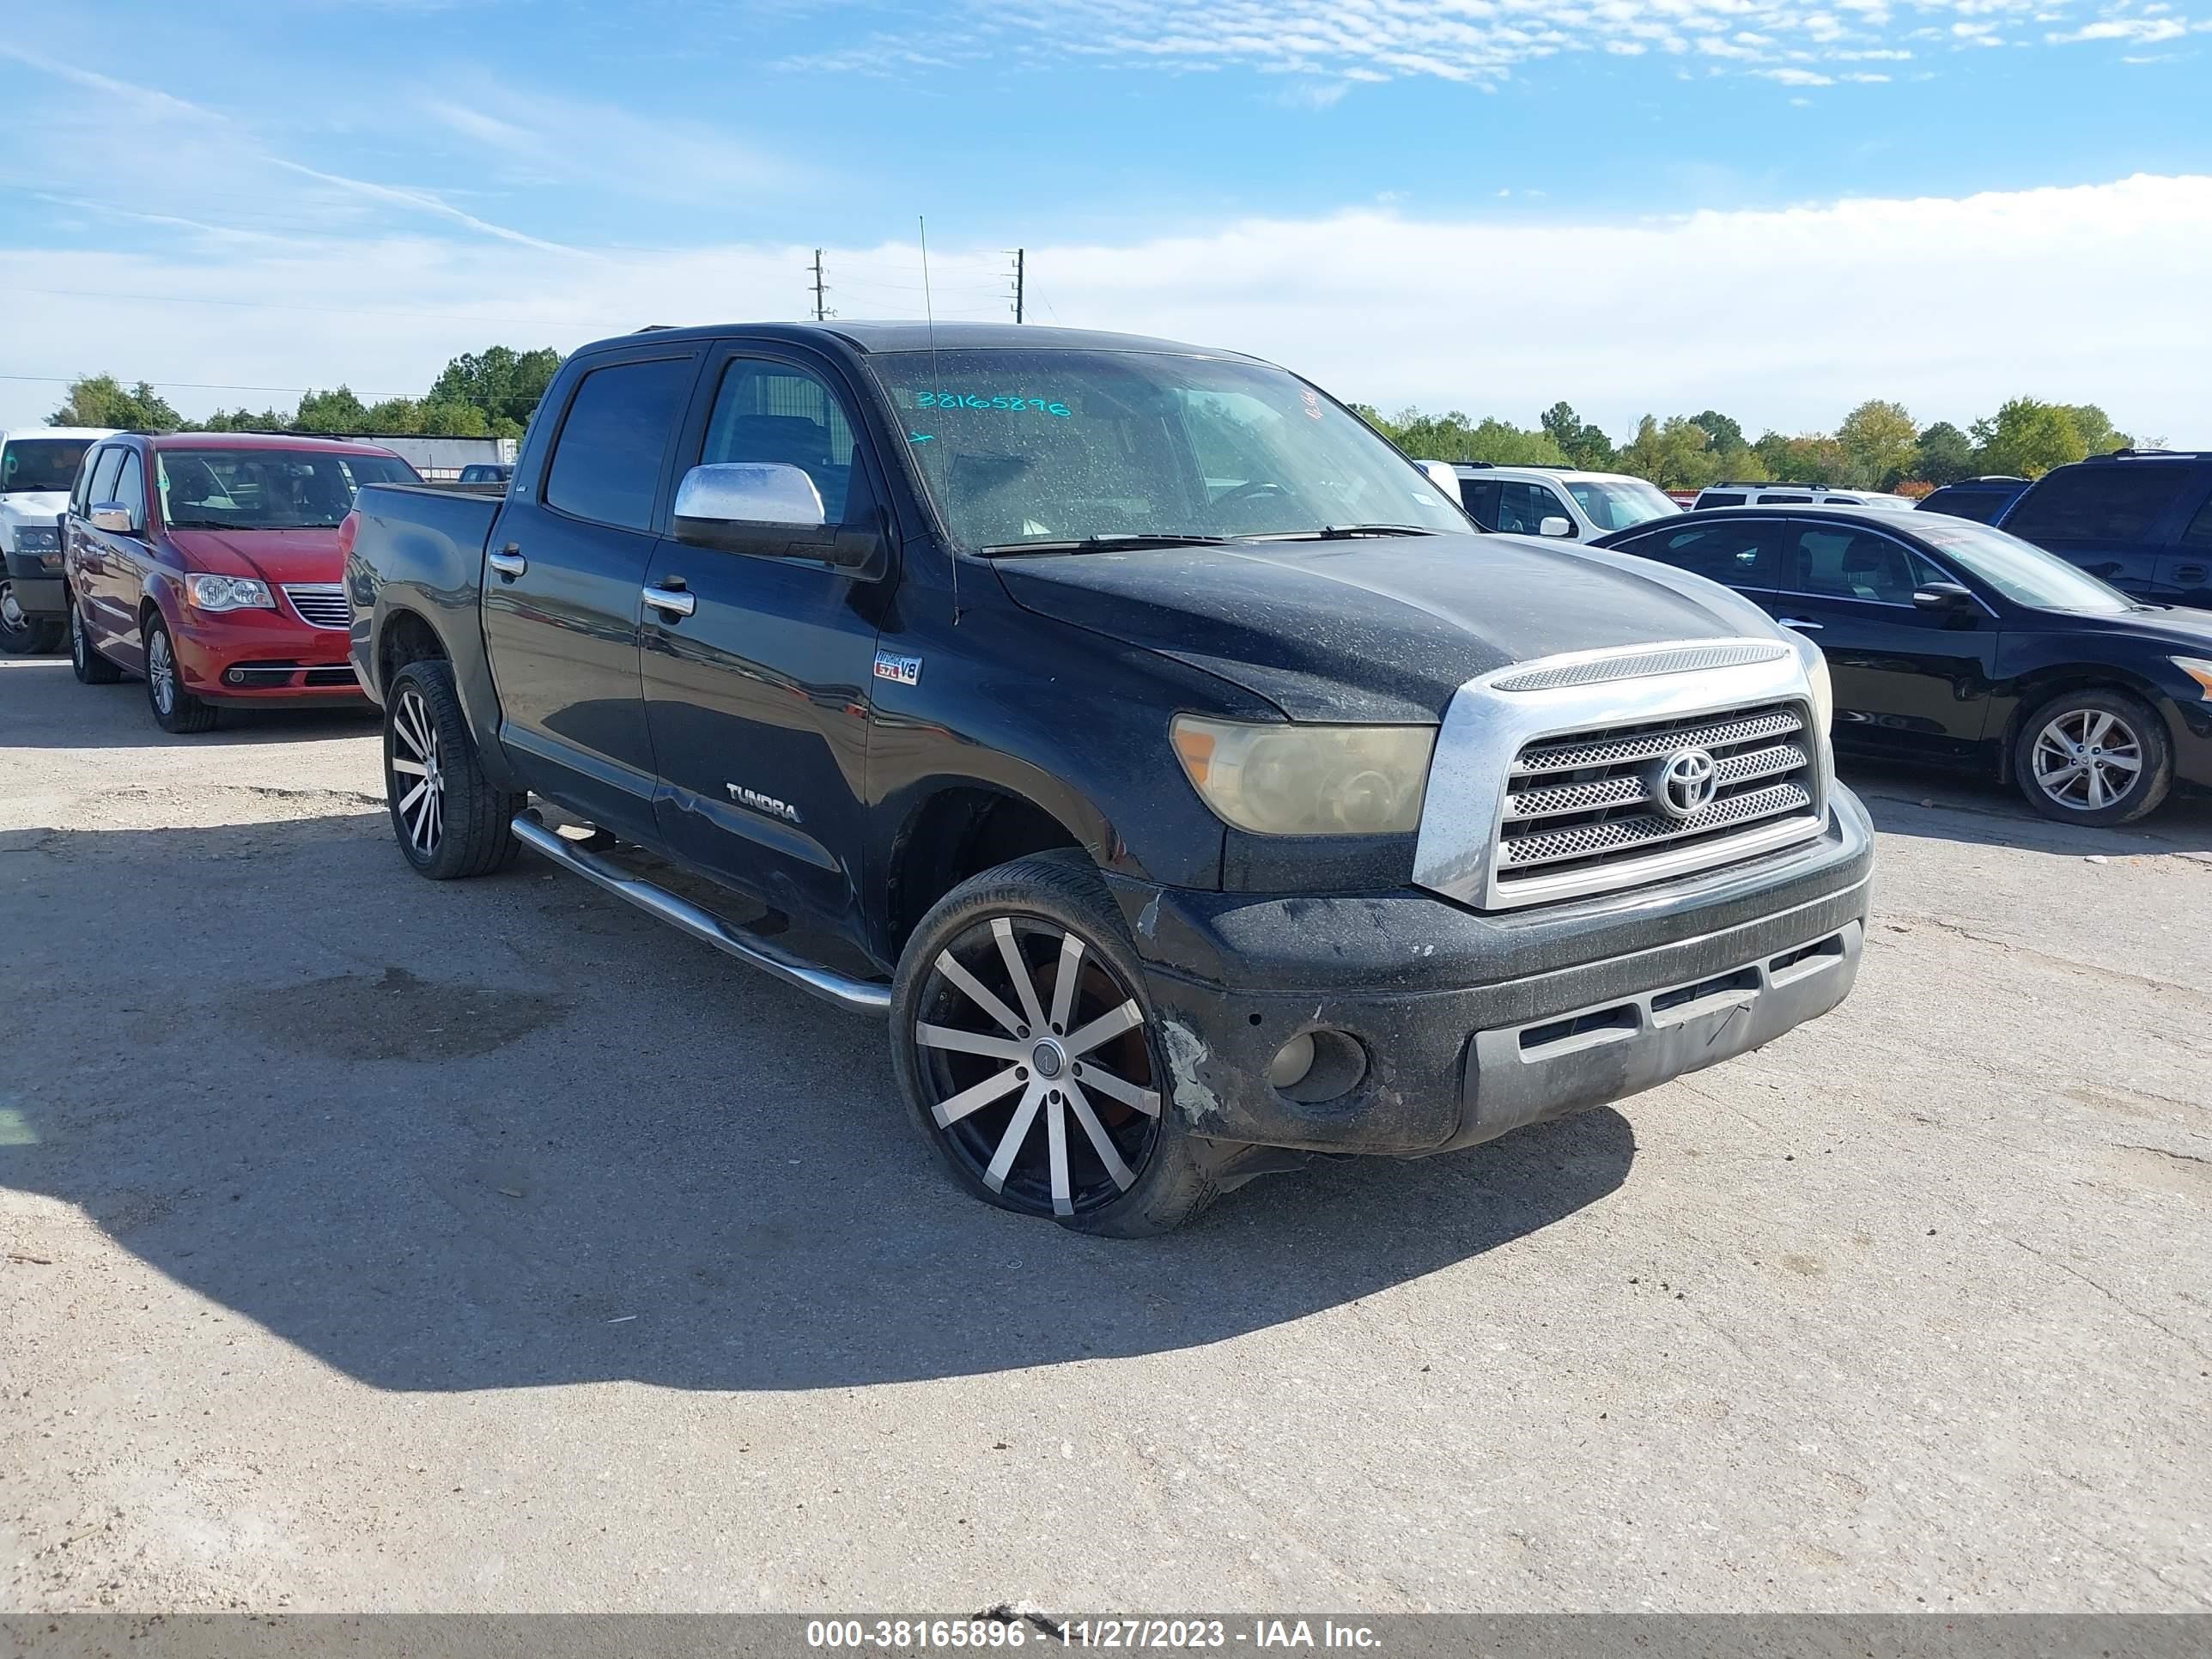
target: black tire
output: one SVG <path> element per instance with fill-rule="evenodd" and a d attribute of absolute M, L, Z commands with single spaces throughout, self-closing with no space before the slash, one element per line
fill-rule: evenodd
<path fill-rule="evenodd" d="M 1095 870 L 1079 852 L 1033 854 L 982 872 L 954 888 L 920 922 L 902 955 L 892 993 L 891 1030 L 895 1072 L 911 1118 L 958 1183 L 986 1202 L 1094 1235 L 1135 1238 L 1166 1233 L 1198 1214 L 1218 1194 L 1174 1105 L 1164 1048 L 1127 930 Z M 1082 1049 L 1047 1041 L 1133 1018 L 1135 1022 Z M 992 1049 L 972 1051 L 922 1038 L 925 1030 L 988 1042 Z M 1080 945 L 1065 1003 L 1059 994 L 1069 937 Z M 1018 989 L 1005 955 L 1009 945 L 1027 971 L 1027 988 Z M 991 998 L 987 1003 L 945 970 L 948 960 Z M 969 1103 L 941 1124 L 937 1109 L 965 1097 Z M 1033 1014 L 1051 1029 L 1032 1032 Z M 1120 1167 L 1106 1160 L 1102 1134 Z"/>
<path fill-rule="evenodd" d="M 486 777 L 458 697 L 450 665 L 442 660 L 420 660 L 401 668 L 386 690 L 383 725 L 383 757 L 387 803 L 399 849 L 411 868 L 429 880 L 483 877 L 508 866 L 520 850 L 510 824 L 526 803 L 526 794 L 496 789 Z"/>
<path fill-rule="evenodd" d="M 15 607 L 12 579 L 0 568 L 0 655 L 23 656 L 44 655 L 52 652 L 62 639 L 64 623 L 56 618 L 27 617 Z"/>
<path fill-rule="evenodd" d="M 67 620 L 73 672 L 80 683 L 90 685 L 106 685 L 118 683 L 124 676 L 121 669 L 94 648 L 86 632 L 80 610 L 73 599 Z"/>
<path fill-rule="evenodd" d="M 149 610 L 141 627 L 146 657 L 146 682 L 149 707 L 157 723 L 164 731 L 180 735 L 198 734 L 211 729 L 216 724 L 217 708 L 185 689 L 176 662 L 173 641 L 159 611 Z"/>
<path fill-rule="evenodd" d="M 2107 826 L 2134 822 L 2158 808 L 2171 791 L 2173 774 L 2172 744 L 2163 720 L 2153 708 L 2130 694 L 2100 687 L 2060 693 L 2035 708 L 2021 722 L 2013 753 L 2014 781 L 2029 805 L 2045 817 L 2081 825 Z"/>

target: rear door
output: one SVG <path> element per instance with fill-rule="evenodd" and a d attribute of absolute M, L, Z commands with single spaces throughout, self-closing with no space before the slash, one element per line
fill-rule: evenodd
<path fill-rule="evenodd" d="M 533 787 L 617 836 L 641 842 L 658 840 L 653 805 L 656 774 L 640 682 L 638 633 L 642 588 L 665 515 L 676 435 L 693 391 L 702 351 L 695 346 L 606 355 L 575 380 L 541 475 L 529 491 L 512 494 L 494 526 L 483 580 L 483 623 L 502 715 L 501 736 Z"/>
<path fill-rule="evenodd" d="M 2188 514 L 2173 545 L 2159 552 L 2154 590 L 2161 602 L 2212 610 L 2212 466 L 2199 470 L 2194 488 L 2184 495 L 2184 509 Z"/>
<path fill-rule="evenodd" d="M 879 605 L 889 579 L 865 579 L 816 562 L 746 555 L 667 540 L 657 549 L 647 585 L 688 599 L 689 611 L 648 606 L 642 628 L 645 705 L 662 781 L 659 820 L 664 843 L 676 854 L 779 907 L 834 919 L 852 915 L 860 890 L 866 746 Z M 677 472 L 702 463 L 766 462 L 798 465 L 813 480 L 829 524 L 882 530 L 884 476 L 854 416 L 854 402 L 833 368 L 769 347 L 726 346 L 710 358 Z"/>
<path fill-rule="evenodd" d="M 2160 556 L 2171 551 L 2182 522 L 2181 501 L 2186 489 L 2196 481 L 2196 469 L 2182 462 L 2122 460 L 2081 464 L 2057 469 L 2032 487 L 2001 522 L 2005 531 L 2057 555 L 2136 598 L 2160 601 Z"/>
<path fill-rule="evenodd" d="M 1847 520 L 1800 520 L 1790 523 L 1777 618 L 1820 643 L 1830 667 L 1835 697 L 1834 739 L 1839 747 L 1917 760 L 1970 754 L 1984 735 L 1999 635 L 1996 619 L 1979 601 L 1968 611 L 1923 611 L 1913 605 L 1913 592 L 1930 582 L 1958 580 L 1925 554 L 1897 538 Z"/>

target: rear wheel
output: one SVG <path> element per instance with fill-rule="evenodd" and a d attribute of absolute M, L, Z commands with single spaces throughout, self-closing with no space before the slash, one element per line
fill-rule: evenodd
<path fill-rule="evenodd" d="M 197 734 L 212 728 L 216 721 L 216 708 L 191 693 L 183 684 L 173 641 L 165 622 L 158 612 L 149 611 L 143 627 L 146 659 L 146 679 L 149 704 L 158 726 L 174 734 Z"/>
<path fill-rule="evenodd" d="M 2022 724 L 2014 754 L 2015 781 L 2030 805 L 2047 817 L 2083 824 L 2108 825 L 2133 822 L 2154 810 L 2167 797 L 2173 776 L 2171 743 L 2162 720 L 2154 709 L 2130 694 L 2095 688 L 2060 694 L 2031 713 Z"/>
<path fill-rule="evenodd" d="M 79 607 L 73 599 L 67 617 L 72 666 L 76 678 L 82 684 L 96 685 L 113 684 L 122 678 L 121 669 L 99 653 L 90 641 Z"/>
<path fill-rule="evenodd" d="M 918 927 L 902 957 L 891 1005 L 895 1068 L 913 1119 L 959 1183 L 989 1203 L 1087 1232 L 1125 1237 L 1164 1233 L 1196 1214 L 1216 1195 L 1183 1122 L 1168 1108 L 1169 1073 L 1133 951 L 1119 915 L 1093 869 L 1077 854 L 1046 854 L 1018 860 L 971 878 L 939 902 Z"/>
<path fill-rule="evenodd" d="M 62 638 L 61 622 L 47 617 L 33 617 L 21 609 L 14 580 L 0 568 L 0 655 L 41 655 L 51 652 Z"/>
<path fill-rule="evenodd" d="M 413 870 L 428 878 L 441 880 L 481 876 L 507 866 L 520 850 L 509 826 L 526 803 L 526 795 L 497 789 L 486 778 L 459 701 L 449 664 L 436 659 L 409 664 L 392 679 L 386 699 L 383 750 L 388 805 L 399 848 Z"/>

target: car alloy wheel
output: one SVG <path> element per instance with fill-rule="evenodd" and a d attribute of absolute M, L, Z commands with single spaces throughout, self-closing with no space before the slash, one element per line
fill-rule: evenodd
<path fill-rule="evenodd" d="M 159 713 L 165 716 L 174 715 L 178 692 L 176 668 L 171 642 L 166 628 L 151 629 L 146 644 L 148 683 L 150 696 Z"/>
<path fill-rule="evenodd" d="M 2064 807 L 2081 811 L 2100 811 L 2116 804 L 2135 787 L 2142 773 L 2146 759 L 2142 738 L 2122 716 L 2104 708 L 2078 708 L 2061 711 L 2039 731 L 2033 750 L 2033 772 L 2037 785 L 2049 799 Z"/>
<path fill-rule="evenodd" d="M 435 857 L 442 837 L 445 780 L 441 763 L 437 726 L 423 698 L 411 685 L 402 689 L 393 705 L 392 718 L 394 739 L 388 763 L 394 775 L 391 784 L 412 854 L 418 861 L 427 862 Z"/>
<path fill-rule="evenodd" d="M 84 678 L 88 661 L 88 649 L 81 614 L 73 603 L 69 613 L 69 629 L 71 659 L 73 667 L 81 679 Z"/>
<path fill-rule="evenodd" d="M 1041 1216 L 1072 1217 L 1109 1205 L 1136 1183 L 1160 1137 L 1162 1104 L 1141 1004 L 1113 964 L 1075 933 L 1039 918 L 1002 914 L 960 932 L 929 967 L 911 1035 L 929 1120 L 955 1161 L 1010 1207 Z"/>
<path fill-rule="evenodd" d="M 0 631 L 13 635 L 27 629 L 28 618 L 21 610 L 15 593 L 13 580 L 6 576 L 0 576 Z"/>

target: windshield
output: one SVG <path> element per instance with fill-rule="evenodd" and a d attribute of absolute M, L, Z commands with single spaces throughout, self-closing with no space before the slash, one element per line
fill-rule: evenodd
<path fill-rule="evenodd" d="M 1678 506 L 1655 485 L 1640 481 L 1616 481 L 1563 480 L 1564 486 L 1595 526 L 1602 531 L 1620 530 L 1680 513 Z"/>
<path fill-rule="evenodd" d="M 0 454 L 0 493 L 33 492 L 67 492 L 71 489 L 82 458 L 95 440 L 82 439 L 9 439 Z"/>
<path fill-rule="evenodd" d="M 1133 536 L 1223 537 L 1306 534 L 1369 525 L 1465 533 L 1470 522 L 1422 473 L 1355 417 L 1285 371 L 1261 365 L 1150 352 L 949 350 L 878 354 L 868 360 L 896 410 L 933 501 L 955 540 L 968 549 L 1017 550 L 1023 544 Z"/>
<path fill-rule="evenodd" d="M 301 451 L 206 449 L 163 449 L 156 453 L 162 520 L 171 527 L 246 530 L 335 527 L 343 520 L 361 485 L 372 483 L 419 483 L 414 470 L 398 458 Z"/>
<path fill-rule="evenodd" d="M 2003 532 L 1970 521 L 1930 514 L 1931 524 L 1914 523 L 1913 533 L 2014 602 L 2036 608 L 2111 614 L 2130 611 L 2136 604 L 2124 594 L 2058 557 Z"/>

